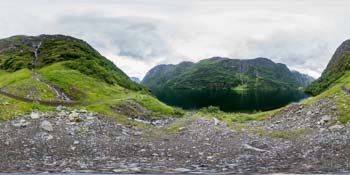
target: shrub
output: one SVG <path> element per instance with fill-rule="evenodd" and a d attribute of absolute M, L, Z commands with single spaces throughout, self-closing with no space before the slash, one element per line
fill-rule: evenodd
<path fill-rule="evenodd" d="M 205 113 L 218 113 L 222 112 L 219 107 L 213 106 L 209 106 L 207 107 L 202 108 L 201 107 L 200 112 Z"/>

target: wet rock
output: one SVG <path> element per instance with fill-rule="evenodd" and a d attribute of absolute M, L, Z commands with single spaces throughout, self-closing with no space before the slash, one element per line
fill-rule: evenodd
<path fill-rule="evenodd" d="M 48 132 L 52 132 L 53 131 L 53 127 L 51 123 L 48 121 L 46 120 L 42 122 L 40 126 L 40 128 Z"/>

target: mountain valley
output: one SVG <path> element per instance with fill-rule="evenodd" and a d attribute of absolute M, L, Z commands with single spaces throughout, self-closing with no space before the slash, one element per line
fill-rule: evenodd
<path fill-rule="evenodd" d="M 321 78 L 308 85 L 313 80 L 309 77 L 289 70 L 286 65 L 275 63 L 265 58 L 259 58 L 251 60 L 237 60 L 217 57 L 204 60 L 197 63 L 183 62 L 177 65 L 160 65 L 150 70 L 140 85 L 134 82 L 122 71 L 83 40 L 63 35 L 42 35 L 38 36 L 16 36 L 0 40 L 0 172 L 27 173 L 49 172 L 54 173 L 310 173 L 349 172 L 350 152 L 350 114 L 350 72 L 348 67 L 350 48 L 346 41 L 341 45 L 334 55 Z M 157 99 L 152 93 L 155 89 L 210 90 L 215 91 L 226 90 L 242 93 L 258 89 L 303 90 L 316 96 L 292 103 L 288 102 L 284 106 L 265 111 L 233 112 L 225 112 L 218 107 L 209 105 L 193 110 L 187 110 L 167 105 Z"/>

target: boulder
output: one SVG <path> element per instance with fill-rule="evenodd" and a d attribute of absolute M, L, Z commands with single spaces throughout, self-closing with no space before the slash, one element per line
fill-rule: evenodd
<path fill-rule="evenodd" d="M 46 120 L 42 122 L 40 126 L 40 128 L 48 132 L 52 132 L 53 131 L 53 127 L 51 123 L 48 121 Z"/>
<path fill-rule="evenodd" d="M 31 119 L 39 119 L 40 117 L 40 113 L 38 112 L 32 112 L 30 115 Z"/>

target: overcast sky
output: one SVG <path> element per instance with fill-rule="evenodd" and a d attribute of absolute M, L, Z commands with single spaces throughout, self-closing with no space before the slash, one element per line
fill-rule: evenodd
<path fill-rule="evenodd" d="M 86 40 L 101 53 L 112 61 L 120 68 L 130 76 L 135 76 L 142 78 L 149 69 L 158 64 L 171 63 L 178 63 L 185 60 L 196 61 L 215 56 L 220 56 L 241 59 L 246 59 L 258 57 L 266 57 L 278 62 L 287 64 L 289 68 L 318 77 L 325 67 L 337 47 L 345 40 L 350 38 L 350 1 L 343 0 L 205 0 L 0 0 L 0 37 L 4 38 L 14 35 L 65 34 Z"/>

